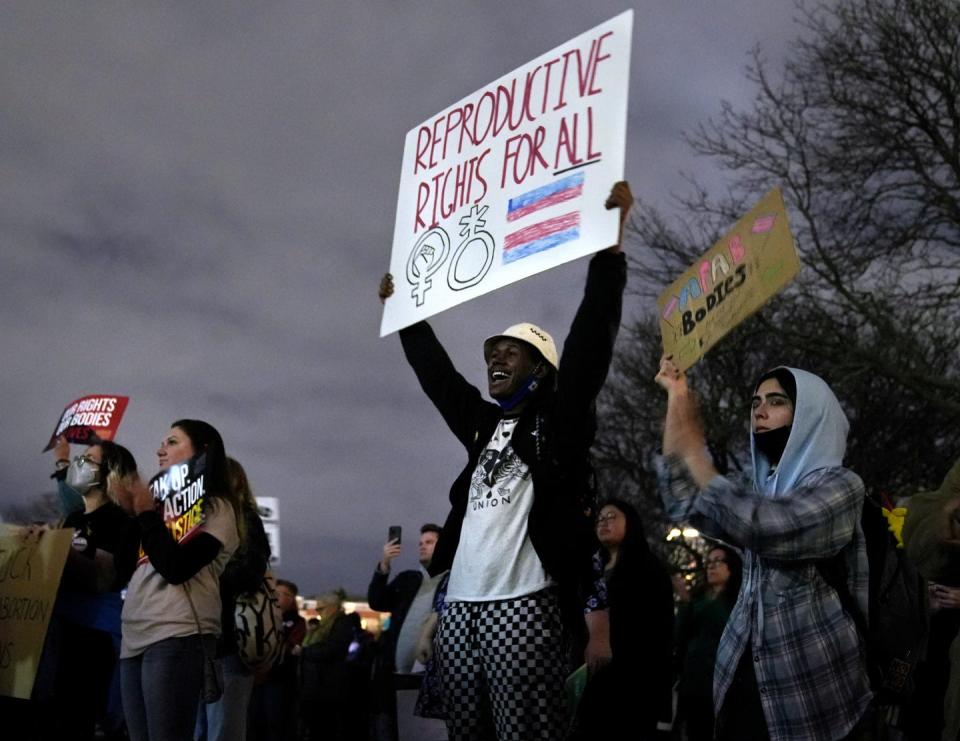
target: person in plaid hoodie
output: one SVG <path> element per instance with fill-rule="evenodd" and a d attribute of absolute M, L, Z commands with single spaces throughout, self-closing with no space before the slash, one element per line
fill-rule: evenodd
<path fill-rule="evenodd" d="M 741 483 L 719 474 L 708 455 L 697 403 L 682 374 L 668 356 L 663 358 L 656 380 L 668 393 L 660 476 L 661 494 L 669 517 L 689 523 L 708 536 L 736 546 L 744 553 L 743 586 L 719 645 L 714 681 L 718 739 L 792 741 L 826 741 L 861 738 L 872 697 L 865 658 L 854 617 L 844 610 L 837 592 L 827 584 L 816 564 L 826 559 L 841 559 L 845 565 L 847 587 L 862 615 L 867 616 L 868 563 L 860 520 L 865 488 L 859 476 L 842 466 L 849 424 L 832 390 L 818 375 L 780 366 L 761 377 L 754 390 L 751 418 L 752 481 Z"/>

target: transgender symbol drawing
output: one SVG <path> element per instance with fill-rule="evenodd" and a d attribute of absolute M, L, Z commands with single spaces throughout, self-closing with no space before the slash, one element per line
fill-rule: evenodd
<path fill-rule="evenodd" d="M 469 213 L 459 220 L 461 227 L 460 236 L 465 238 L 455 250 L 448 269 L 447 282 L 452 290 L 459 291 L 476 285 L 484 278 L 492 265 L 495 251 L 495 244 L 492 234 L 482 229 L 486 224 L 484 216 L 489 207 L 473 205 Z M 466 255 L 468 258 L 465 277 L 461 277 L 461 261 Z"/>
<path fill-rule="evenodd" d="M 426 232 L 419 238 L 409 256 L 406 269 L 406 279 L 413 287 L 410 295 L 416 299 L 416 305 L 421 306 L 424 302 L 425 294 L 433 285 L 432 276 L 440 269 L 448 254 L 450 246 L 449 236 L 441 227 L 435 226 Z"/>

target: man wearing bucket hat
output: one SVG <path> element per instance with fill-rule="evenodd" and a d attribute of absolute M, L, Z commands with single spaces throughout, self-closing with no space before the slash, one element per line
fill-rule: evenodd
<path fill-rule="evenodd" d="M 559 358 L 551 334 L 531 323 L 518 323 L 484 341 L 488 391 L 495 403 L 488 402 L 457 371 L 426 321 L 399 331 L 404 351 L 424 390 L 468 452 L 470 460 L 450 488 L 451 508 L 429 569 L 431 574 L 450 569 L 447 603 L 436 638 L 436 656 L 442 682 L 450 738 L 561 739 L 566 733 L 564 681 L 569 665 L 564 649 L 564 639 L 583 640 L 584 620 L 576 606 L 578 589 L 589 577 L 593 495 L 589 450 L 596 432 L 595 399 L 605 381 L 620 320 L 627 265 L 620 248 L 623 226 L 633 199 L 627 182 L 616 183 L 605 204 L 608 209 L 620 208 L 620 237 L 618 244 L 593 256 L 589 266 L 585 292 Z M 387 274 L 380 284 L 381 301 L 393 294 L 392 278 Z"/>

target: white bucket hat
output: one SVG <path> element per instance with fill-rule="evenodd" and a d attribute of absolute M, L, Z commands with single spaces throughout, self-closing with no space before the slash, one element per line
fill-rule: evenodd
<path fill-rule="evenodd" d="M 538 351 L 550 366 L 558 371 L 558 357 L 555 344 L 551 335 L 532 323 L 520 323 L 509 327 L 501 333 L 487 338 L 484 342 L 483 348 L 485 361 L 488 361 L 494 345 L 497 341 L 506 338 L 518 339 L 530 345 Z"/>

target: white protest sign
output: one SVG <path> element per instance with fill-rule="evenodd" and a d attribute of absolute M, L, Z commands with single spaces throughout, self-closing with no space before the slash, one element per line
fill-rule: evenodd
<path fill-rule="evenodd" d="M 280 536 L 279 513 L 279 499 L 275 497 L 267 497 L 257 496 L 256 501 L 259 514 L 263 522 L 265 532 L 271 551 L 271 566 L 278 566 L 280 562 Z"/>
<path fill-rule="evenodd" d="M 623 179 L 630 53 L 633 13 L 629 10 L 545 54 L 466 97 L 410 131 L 406 136 L 390 267 L 396 292 L 385 304 L 381 325 L 381 337 L 480 295 L 616 243 L 619 213 L 603 209 L 612 184 Z"/>
<path fill-rule="evenodd" d="M 278 498 L 274 497 L 258 496 L 255 499 L 260 517 L 265 522 L 279 522 L 279 507 Z"/>
<path fill-rule="evenodd" d="M 281 552 L 280 543 L 280 532 L 279 523 L 275 522 L 263 522 L 264 528 L 271 552 L 271 557 L 270 562 L 272 566 L 278 566 L 280 563 L 280 556 Z"/>

